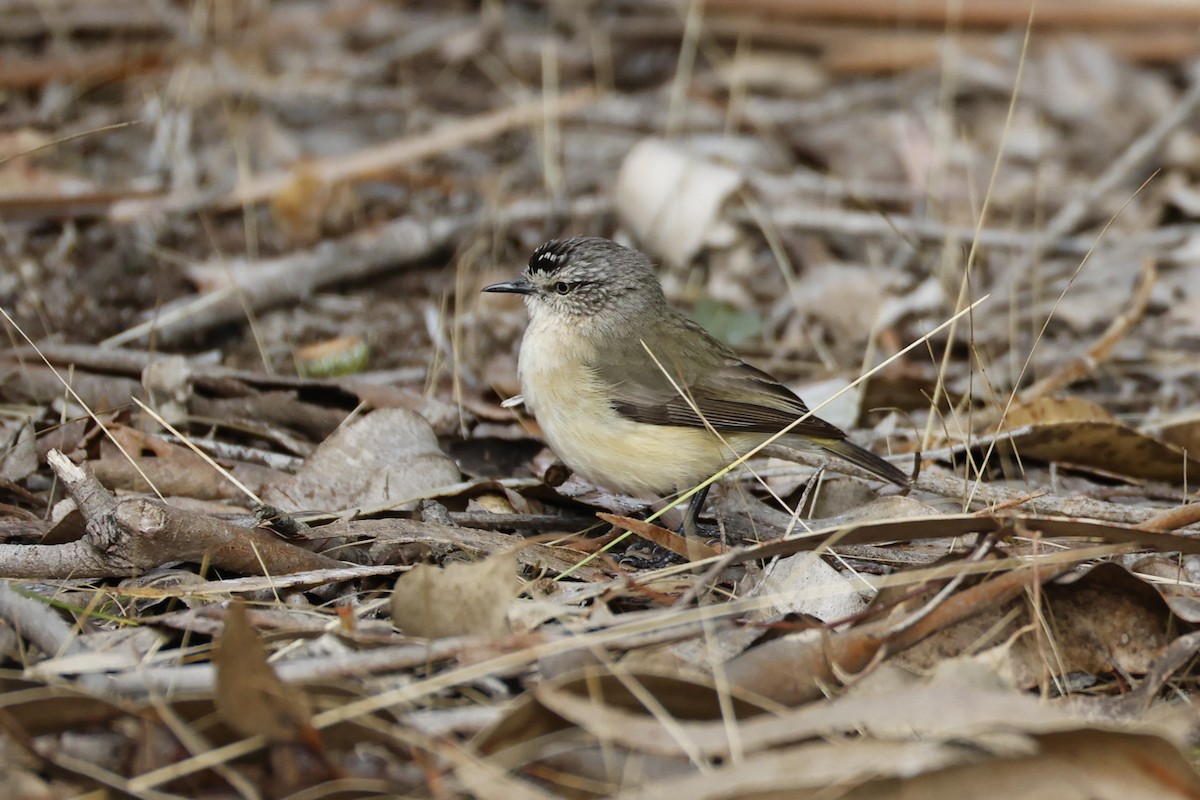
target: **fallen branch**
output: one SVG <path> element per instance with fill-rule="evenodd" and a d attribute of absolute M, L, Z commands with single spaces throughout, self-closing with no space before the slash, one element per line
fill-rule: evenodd
<path fill-rule="evenodd" d="M 0 581 L 0 619 L 5 621 L 24 638 L 35 645 L 44 653 L 50 656 L 71 655 L 89 650 L 81 640 L 75 637 L 70 625 L 53 609 L 46 602 L 21 595 L 6 581 Z"/>
<path fill-rule="evenodd" d="M 184 298 L 155 310 L 151 318 L 101 343 L 104 348 L 118 347 L 153 335 L 158 345 L 170 345 L 216 327 L 242 321 L 250 311 L 299 302 L 317 291 L 332 286 L 358 282 L 405 265 L 425 260 L 450 247 L 475 226 L 486 223 L 502 225 L 529 219 L 541 219 L 556 212 L 583 216 L 607 209 L 607 199 L 585 196 L 565 207 L 549 202 L 514 203 L 497 214 L 471 213 L 424 222 L 408 216 L 331 241 L 324 242 L 311 249 L 268 260 L 222 259 L 193 268 L 198 273 L 225 281 L 219 289 Z"/>
<path fill-rule="evenodd" d="M 80 540 L 60 545 L 0 545 L 0 577 L 51 579 L 130 576 L 175 561 L 201 562 L 245 574 L 279 574 L 342 567 L 343 563 L 290 544 L 263 529 L 242 527 L 219 519 L 171 507 L 143 497 L 114 498 L 86 467 L 77 466 L 58 450 L 51 450 L 46 458 L 86 520 L 86 533 Z"/>
<path fill-rule="evenodd" d="M 340 283 L 358 281 L 395 267 L 428 258 L 447 246 L 471 224 L 472 217 L 443 218 L 426 223 L 407 217 L 336 240 L 324 242 L 310 250 L 266 260 L 241 259 L 221 262 L 220 269 L 231 277 L 229 283 L 217 290 L 186 298 L 155 311 L 150 319 L 105 341 L 105 347 L 119 346 L 154 334 L 158 343 L 169 345 L 207 330 L 244 319 L 249 310 L 257 310 L 302 300 L 321 288 Z"/>

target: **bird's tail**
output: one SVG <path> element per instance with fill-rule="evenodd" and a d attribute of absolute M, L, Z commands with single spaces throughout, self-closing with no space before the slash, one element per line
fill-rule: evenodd
<path fill-rule="evenodd" d="M 810 441 L 827 451 L 867 471 L 881 479 L 902 487 L 910 487 L 911 479 L 899 468 L 873 453 L 845 439 L 812 439 Z"/>

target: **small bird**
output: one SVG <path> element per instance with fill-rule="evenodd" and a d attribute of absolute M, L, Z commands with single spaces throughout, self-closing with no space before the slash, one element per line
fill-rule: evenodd
<path fill-rule="evenodd" d="M 773 377 L 750 365 L 697 324 L 669 305 L 646 255 L 603 238 L 579 237 L 545 242 L 534 251 L 523 274 L 514 280 L 487 286 L 482 291 L 523 294 L 530 319 L 519 350 L 518 371 L 525 405 L 534 413 L 552 450 L 576 473 L 611 490 L 637 495 L 665 495 L 695 486 L 810 412 L 803 400 Z M 775 442 L 783 446 L 826 450 L 889 482 L 906 488 L 911 481 L 898 467 L 847 440 L 845 431 L 810 415 Z M 684 520 L 684 532 L 694 536 L 707 489 L 695 493 Z"/>

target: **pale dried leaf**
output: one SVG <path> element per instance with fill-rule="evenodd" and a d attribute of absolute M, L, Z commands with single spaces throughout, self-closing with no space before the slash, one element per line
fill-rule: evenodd
<path fill-rule="evenodd" d="M 38 458 L 35 433 L 32 425 L 26 422 L 18 425 L 10 425 L 0 424 L 0 481 L 18 482 L 23 480 L 38 469 Z"/>
<path fill-rule="evenodd" d="M 741 186 L 743 178 L 737 170 L 698 157 L 680 146 L 657 139 L 645 139 L 629 151 L 621 167 L 614 192 L 614 204 L 624 222 L 648 250 L 676 268 L 684 267 L 705 246 L 719 241 L 723 245 L 730 245 L 730 225 L 720 223 L 720 213 L 727 200 Z"/>
<path fill-rule="evenodd" d="M 517 573 L 517 557 L 514 551 L 496 554 L 479 563 L 452 563 L 443 568 L 423 564 L 415 567 L 397 580 L 391 601 L 391 613 L 394 624 L 408 635 L 432 639 L 451 636 L 472 635 L 499 636 L 509 632 L 508 609 L 521 586 Z"/>
<path fill-rule="evenodd" d="M 392 408 L 379 410 L 340 428 L 320 445 L 294 476 L 268 491 L 265 500 L 288 510 L 367 508 L 403 505 L 436 489 L 459 482 L 461 476 L 453 461 L 440 450 L 433 430 L 422 417 L 406 409 Z"/>
<path fill-rule="evenodd" d="M 1189 475 L 1200 475 L 1200 462 L 1176 446 L 1126 426 L 1101 407 L 1080 398 L 1055 398 L 1047 397 L 1025 404 L 1015 404 L 1006 417 L 1006 436 L 996 440 L 996 450 L 1005 456 L 1068 464 L 1132 477 L 1183 484 Z"/>
<path fill-rule="evenodd" d="M 262 735 L 269 740 L 281 742 L 298 740 L 310 729 L 308 700 L 302 690 L 282 682 L 268 663 L 266 650 L 248 618 L 243 603 L 235 602 L 230 605 L 222 633 L 217 640 L 213 661 L 216 671 L 216 689 L 214 699 L 218 713 L 223 721 L 242 736 Z"/>

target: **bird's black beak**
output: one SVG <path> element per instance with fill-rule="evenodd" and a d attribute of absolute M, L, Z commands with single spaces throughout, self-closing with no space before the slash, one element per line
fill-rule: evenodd
<path fill-rule="evenodd" d="M 482 292 L 509 293 L 513 293 L 525 295 L 534 293 L 534 288 L 530 282 L 524 277 L 520 277 L 511 281 L 493 284 L 483 288 Z"/>

